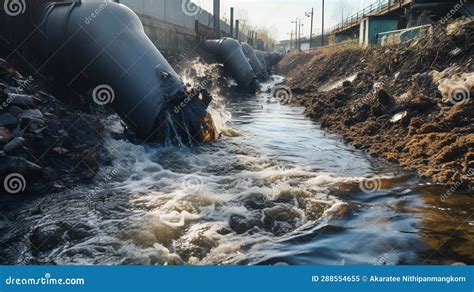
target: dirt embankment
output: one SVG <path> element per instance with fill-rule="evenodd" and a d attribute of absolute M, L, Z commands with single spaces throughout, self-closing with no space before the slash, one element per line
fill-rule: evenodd
<path fill-rule="evenodd" d="M 330 49 L 290 55 L 278 65 L 277 72 L 288 77 L 287 82 L 293 93 L 292 102 L 305 106 L 307 115 L 331 131 L 339 133 L 346 141 L 376 157 L 399 164 L 408 169 L 416 170 L 423 176 L 432 178 L 434 182 L 462 185 L 472 188 L 474 179 L 474 100 L 474 21 L 465 19 L 445 27 L 436 27 L 431 37 L 406 43 L 385 47 Z"/>

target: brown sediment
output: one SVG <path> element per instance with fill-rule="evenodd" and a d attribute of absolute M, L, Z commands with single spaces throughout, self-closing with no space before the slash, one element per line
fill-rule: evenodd
<path fill-rule="evenodd" d="M 216 141 L 217 139 L 216 129 L 212 117 L 209 113 L 206 113 L 201 126 L 201 130 L 203 134 L 203 141 L 205 142 L 209 142 Z"/>
<path fill-rule="evenodd" d="M 391 46 L 362 49 L 358 47 L 346 48 L 336 50 L 324 49 L 305 54 L 291 54 L 279 64 L 277 70 L 278 74 L 287 76 L 287 84 L 293 92 L 292 102 L 305 106 L 307 115 L 320 123 L 322 127 L 341 135 L 345 141 L 365 150 L 373 156 L 398 164 L 408 169 L 415 170 L 422 176 L 432 178 L 433 182 L 461 185 L 471 187 L 474 180 L 474 132 L 473 128 L 474 112 L 474 89 L 472 84 L 474 67 L 474 22 L 470 20 L 463 20 L 462 25 L 450 30 L 445 27 L 435 27 L 433 35 L 427 38 Z M 341 87 L 325 92 L 319 92 L 318 88 L 336 81 L 340 81 L 354 74 L 358 76 L 352 81 L 345 81 Z"/>

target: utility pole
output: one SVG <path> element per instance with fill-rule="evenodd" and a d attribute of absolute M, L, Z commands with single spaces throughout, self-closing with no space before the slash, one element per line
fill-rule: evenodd
<path fill-rule="evenodd" d="M 234 9 L 232 6 L 230 9 L 230 33 L 231 37 L 234 37 Z"/>
<path fill-rule="evenodd" d="M 313 30 L 314 11 L 314 7 L 313 9 L 312 7 L 311 12 L 307 12 L 304 14 L 308 17 L 311 17 L 311 23 L 310 32 L 309 43 L 310 49 L 312 48 L 312 44 Z"/>
<path fill-rule="evenodd" d="M 290 48 L 295 49 L 296 49 L 297 46 L 296 41 L 296 33 L 292 30 L 291 34 L 292 38 L 292 47 Z"/>
<path fill-rule="evenodd" d="M 236 20 L 235 34 L 235 38 L 238 40 L 239 40 L 239 36 L 240 28 L 239 29 L 240 21 L 238 20 Z"/>
<path fill-rule="evenodd" d="M 299 48 L 298 47 L 298 19 L 295 19 L 297 20 L 290 22 L 293 23 L 295 24 L 295 49 Z"/>
<path fill-rule="evenodd" d="M 215 29 L 220 31 L 220 0 L 214 0 L 213 2 L 214 26 Z"/>
<path fill-rule="evenodd" d="M 291 30 L 289 41 L 289 47 L 288 45 L 289 50 L 291 50 L 293 43 L 293 31 Z M 287 34 L 288 36 L 288 33 Z"/>
<path fill-rule="evenodd" d="M 301 50 L 301 20 L 299 20 L 298 29 L 298 50 Z"/>
<path fill-rule="evenodd" d="M 324 36 L 325 31 L 324 33 L 325 16 L 325 0 L 322 0 L 322 36 L 321 47 L 324 47 L 325 42 L 324 41 L 325 37 Z"/>
<path fill-rule="evenodd" d="M 344 6 L 344 0 L 341 0 L 340 7 L 341 5 L 341 23 L 345 22 L 344 21 L 344 13 L 345 15 Z M 381 0 L 377 0 L 379 1 L 379 5 Z"/>
<path fill-rule="evenodd" d="M 300 51 L 302 46 L 301 45 L 302 41 L 300 40 L 302 39 L 301 34 L 301 29 L 304 25 L 305 24 L 301 23 L 301 20 L 299 20 L 298 31 L 298 48 Z"/>

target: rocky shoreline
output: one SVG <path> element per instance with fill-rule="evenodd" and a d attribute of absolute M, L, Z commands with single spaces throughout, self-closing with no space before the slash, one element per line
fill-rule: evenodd
<path fill-rule="evenodd" d="M 292 93 L 289 102 L 306 106 L 306 114 L 330 131 L 340 134 L 345 141 L 375 157 L 398 164 L 407 169 L 414 170 L 424 177 L 431 178 L 434 183 L 453 184 L 456 190 L 465 189 L 472 190 L 474 179 L 474 100 L 474 20 L 463 19 L 447 26 L 435 26 L 432 36 L 423 39 L 385 47 L 372 47 L 365 49 L 353 47 L 339 49 L 331 48 L 305 53 L 292 53 L 278 65 L 277 73 L 288 77 L 286 83 Z"/>
<path fill-rule="evenodd" d="M 105 134 L 104 129 L 99 117 L 81 108 L 81 97 L 74 95 L 75 100 L 70 106 L 66 98 L 60 100 L 46 91 L 47 85 L 31 76 L 25 77 L 6 61 L 0 58 L 0 177 L 2 185 L 0 193 L 13 195 L 20 194 L 45 194 L 64 189 L 85 182 L 90 182 L 95 176 L 99 168 L 99 164 Z"/>

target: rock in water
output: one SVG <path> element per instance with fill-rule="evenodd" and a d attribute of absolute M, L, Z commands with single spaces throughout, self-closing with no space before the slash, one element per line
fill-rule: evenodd
<path fill-rule="evenodd" d="M 8 143 L 12 139 L 12 135 L 10 133 L 6 128 L 2 127 L 0 127 L 0 145 Z"/>
<path fill-rule="evenodd" d="M 14 129 L 17 125 L 19 121 L 18 120 L 16 117 L 9 113 L 5 113 L 0 115 L 0 125 L 10 130 Z"/>
<path fill-rule="evenodd" d="M 37 227 L 34 229 L 30 239 L 31 242 L 39 252 L 44 252 L 49 251 L 55 248 L 61 244 L 64 240 L 65 234 L 66 232 L 60 224 L 52 224 L 50 225 L 46 225 Z"/>
<path fill-rule="evenodd" d="M 264 217 L 262 218 L 266 228 L 272 232 L 277 235 L 281 235 L 286 233 L 296 228 L 299 224 L 301 219 L 299 213 L 293 208 L 287 205 L 278 205 L 269 209 L 265 209 L 263 213 Z"/>
<path fill-rule="evenodd" d="M 12 105 L 15 105 L 24 108 L 30 108 L 35 106 L 33 97 L 32 97 L 28 95 L 18 94 L 14 94 L 10 93 L 9 95 L 8 93 L 8 99 Z"/>
<path fill-rule="evenodd" d="M 31 121 L 32 120 L 42 120 L 44 117 L 41 111 L 37 109 L 33 109 L 29 110 L 23 110 L 19 117 L 23 120 Z"/>
<path fill-rule="evenodd" d="M 26 178 L 38 178 L 42 177 L 44 173 L 43 168 L 37 165 L 22 158 L 10 156 L 0 156 L 0 177 L 4 177 L 8 175 L 13 173 L 17 173 L 22 175 Z"/>
<path fill-rule="evenodd" d="M 17 137 L 4 146 L 3 150 L 7 155 L 11 155 L 15 153 L 20 150 L 25 142 L 25 139 L 22 137 Z"/>
<path fill-rule="evenodd" d="M 250 230 L 251 230 L 255 227 L 261 227 L 261 222 L 256 213 L 251 213 L 250 215 L 249 213 L 249 218 L 243 217 L 245 216 L 235 214 L 230 217 L 229 224 L 232 230 L 234 230 L 237 234 L 241 234 L 245 233 Z"/>

